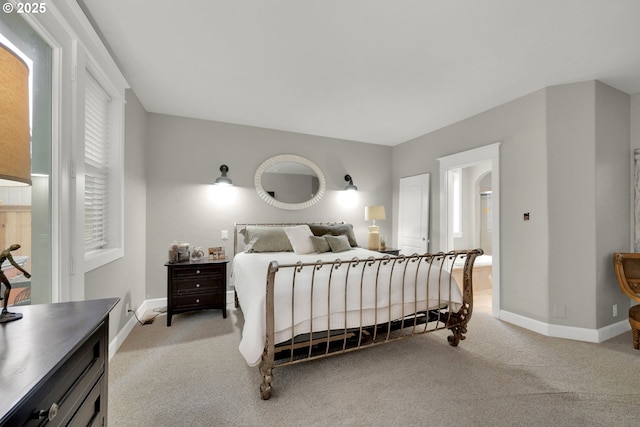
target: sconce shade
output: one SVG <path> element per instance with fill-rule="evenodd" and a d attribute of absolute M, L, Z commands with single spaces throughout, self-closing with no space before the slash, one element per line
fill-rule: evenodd
<path fill-rule="evenodd" d="M 378 206 L 369 206 L 365 207 L 365 220 L 373 220 L 375 225 L 375 220 L 382 220 L 386 219 L 385 210 L 384 206 L 380 205 Z"/>
<path fill-rule="evenodd" d="M 29 93 L 28 83 L 29 71 L 27 65 L 16 55 L 5 46 L 0 43 L 0 186 L 31 185 L 30 135 L 29 116 Z"/>
<path fill-rule="evenodd" d="M 227 177 L 227 173 L 229 170 L 228 166 L 223 164 L 220 167 L 221 176 L 216 179 L 214 184 L 217 185 L 232 185 L 232 181 L 231 179 Z"/>
<path fill-rule="evenodd" d="M 349 183 L 345 186 L 345 190 L 350 191 L 357 191 L 358 189 L 358 187 L 353 184 L 353 181 L 351 176 L 347 174 L 343 179 Z"/>

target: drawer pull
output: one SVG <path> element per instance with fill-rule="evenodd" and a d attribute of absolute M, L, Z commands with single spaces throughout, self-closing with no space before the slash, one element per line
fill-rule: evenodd
<path fill-rule="evenodd" d="M 200 274 L 200 270 L 196 270 L 196 274 Z"/>
<path fill-rule="evenodd" d="M 196 299 L 196 303 L 200 303 L 200 299 Z"/>
<path fill-rule="evenodd" d="M 57 415 L 59 406 L 54 402 L 49 409 L 50 410 L 40 410 L 37 414 L 37 418 L 40 419 L 46 418 L 50 421 L 52 421 Z"/>
<path fill-rule="evenodd" d="M 200 287 L 200 285 L 198 282 L 195 287 L 198 288 Z"/>

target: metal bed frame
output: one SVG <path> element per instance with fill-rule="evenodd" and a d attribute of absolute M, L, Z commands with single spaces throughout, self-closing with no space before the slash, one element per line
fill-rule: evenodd
<path fill-rule="evenodd" d="M 354 351 L 443 329 L 449 329 L 453 334 L 447 337 L 450 345 L 457 346 L 464 339 L 473 309 L 472 269 L 475 259 L 484 252 L 480 249 L 474 249 L 429 254 L 370 257 L 366 259 L 337 260 L 328 262 L 295 263 L 282 265 L 275 261 L 271 262 L 266 273 L 266 334 L 265 345 L 259 368 L 262 378 L 260 387 L 261 399 L 266 400 L 271 397 L 274 368 L 286 366 Z M 311 329 L 310 333 L 298 335 L 284 343 L 275 343 L 274 288 L 277 274 L 289 274 L 292 293 L 296 286 L 296 279 L 304 270 L 311 271 L 311 299 L 310 306 L 313 319 L 313 298 L 327 298 L 330 313 L 332 280 L 341 280 L 340 285 L 344 287 L 344 325 L 334 325 L 329 324 L 329 330 L 317 331 Z M 462 304 L 459 310 L 453 311 L 450 307 L 450 301 L 442 298 L 438 291 L 436 307 L 425 310 L 416 307 L 419 296 L 417 283 L 412 295 L 405 295 L 405 282 L 408 274 L 415 274 L 416 281 L 419 269 L 426 269 L 427 278 L 436 277 L 440 286 L 444 285 L 450 289 L 457 284 L 452 278 L 451 271 L 456 259 L 465 259 L 462 277 Z M 378 310 L 388 310 L 388 320 L 370 325 L 363 325 L 362 292 L 378 292 L 383 286 L 388 288 L 389 301 L 384 308 L 375 308 L 375 318 L 378 319 Z M 357 283 L 360 288 L 360 324 L 356 327 L 347 327 L 347 283 Z M 390 279 L 395 274 L 402 274 L 402 315 L 396 318 L 391 317 L 391 287 L 399 285 Z M 314 295 L 315 272 L 329 268 L 328 294 Z M 234 255 L 237 251 L 238 227 L 247 225 L 286 226 L 299 224 L 235 224 Z M 357 280 L 333 279 L 334 272 L 346 268 L 344 278 L 355 275 Z M 390 268 L 389 281 L 382 280 L 379 274 L 382 267 Z M 374 284 L 364 280 L 366 272 L 375 272 Z M 291 298 L 291 318 L 292 326 L 296 307 Z M 425 301 L 435 298 L 426 286 Z M 415 263 L 415 272 L 409 272 L 408 267 Z M 406 305 L 413 305 L 414 309 L 405 310 Z M 236 294 L 236 307 L 240 306 Z M 450 275 L 442 275 L 445 270 Z"/>

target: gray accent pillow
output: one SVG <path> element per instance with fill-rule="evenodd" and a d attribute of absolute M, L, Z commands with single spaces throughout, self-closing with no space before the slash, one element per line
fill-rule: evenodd
<path fill-rule="evenodd" d="M 346 235 L 348 239 L 351 246 L 354 247 L 358 246 L 352 224 L 308 224 L 314 236 L 323 236 L 327 234 L 334 235 L 332 236 Z"/>
<path fill-rule="evenodd" d="M 331 251 L 331 247 L 330 247 L 328 242 L 325 237 L 326 236 L 311 236 L 310 238 L 313 245 L 317 253 L 322 253 Z"/>
<path fill-rule="evenodd" d="M 350 250 L 351 246 L 348 239 L 344 234 L 339 236 L 324 236 L 330 247 L 332 252 L 342 252 Z"/>
<path fill-rule="evenodd" d="M 248 226 L 243 229 L 239 232 L 244 236 L 245 252 L 273 252 L 294 251 L 286 234 L 282 227 Z"/>

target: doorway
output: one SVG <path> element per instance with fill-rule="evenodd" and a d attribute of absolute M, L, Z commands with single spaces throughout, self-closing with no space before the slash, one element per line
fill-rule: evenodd
<path fill-rule="evenodd" d="M 447 251 L 456 249 L 482 247 L 484 245 L 485 256 L 477 260 L 474 266 L 474 282 L 477 274 L 488 275 L 490 282 L 490 296 L 488 300 L 491 306 L 490 311 L 494 317 L 499 318 L 500 308 L 500 239 L 499 156 L 500 142 L 490 145 L 439 158 L 440 166 L 440 244 L 442 250 Z M 479 288 L 482 280 L 478 277 Z"/>

